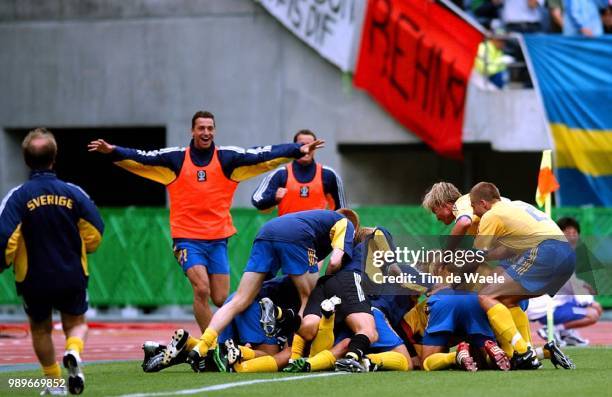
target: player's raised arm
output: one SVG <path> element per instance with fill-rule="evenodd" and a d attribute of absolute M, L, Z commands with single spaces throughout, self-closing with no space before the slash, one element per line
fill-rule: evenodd
<path fill-rule="evenodd" d="M 219 147 L 220 153 L 220 158 L 225 174 L 233 180 L 239 182 L 256 176 L 260 174 L 271 170 L 294 159 L 313 153 L 318 149 L 323 148 L 325 142 L 322 140 L 316 140 L 308 144 L 300 145 L 295 143 L 287 144 L 271 145 L 246 149 L 233 146 L 223 146 Z"/>
<path fill-rule="evenodd" d="M 88 143 L 88 151 L 109 155 L 114 164 L 128 171 L 148 179 L 167 185 L 176 179 L 180 172 L 184 159 L 185 148 L 180 147 L 166 148 L 157 150 L 149 151 L 123 147 L 111 144 L 102 139 L 97 139 Z"/>
<path fill-rule="evenodd" d="M 115 149 L 115 145 L 110 144 L 105 141 L 106 140 L 101 139 L 97 139 L 93 141 L 91 141 L 88 145 L 88 151 L 91 152 L 98 152 L 104 154 L 108 154 L 112 153 Z"/>

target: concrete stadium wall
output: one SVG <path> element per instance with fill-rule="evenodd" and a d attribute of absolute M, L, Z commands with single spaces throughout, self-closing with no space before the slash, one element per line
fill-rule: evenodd
<path fill-rule="evenodd" d="M 416 144 L 420 140 L 405 130 L 363 92 L 352 89 L 342 78 L 341 72 L 292 35 L 262 8 L 251 0 L 5 0 L 0 3 L 0 130 L 0 195 L 22 181 L 27 174 L 20 159 L 19 142 L 5 130 L 41 126 L 52 128 L 84 127 L 95 128 L 162 126 L 166 128 L 168 146 L 185 145 L 189 140 L 190 118 L 197 109 L 208 109 L 215 113 L 218 126 L 217 144 L 244 146 L 285 142 L 300 128 L 310 128 L 327 140 L 328 147 L 317 154 L 317 159 L 345 174 L 352 161 L 342 161 L 337 149 L 339 143 L 370 144 Z M 362 203 L 388 202 L 385 191 L 371 192 L 361 198 L 359 192 L 367 191 L 368 182 L 364 177 L 345 181 L 351 201 Z M 237 192 L 235 206 L 249 206 L 251 193 L 260 179 L 243 183 Z M 395 202 L 414 202 L 416 197 L 395 197 Z M 475 141 L 485 140 L 480 127 Z"/>

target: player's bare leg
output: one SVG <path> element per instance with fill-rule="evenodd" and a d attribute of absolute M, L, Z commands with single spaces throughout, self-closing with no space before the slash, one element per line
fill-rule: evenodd
<path fill-rule="evenodd" d="M 209 277 L 205 266 L 201 265 L 196 265 L 186 270 L 186 275 L 190 282 L 192 287 L 194 299 L 193 304 L 193 309 L 195 318 L 201 331 L 204 332 L 212 317 L 212 312 L 210 308 L 209 301 L 211 290 Z"/>
<path fill-rule="evenodd" d="M 229 294 L 230 284 L 230 274 L 209 274 L 210 292 L 211 300 L 215 306 L 220 307 L 223 305 Z"/>
<path fill-rule="evenodd" d="M 231 301 L 219 308 L 212 318 L 209 325 L 204 332 L 195 348 L 188 354 L 188 361 L 194 370 L 199 372 L 203 370 L 203 357 L 207 354 L 208 350 L 216 346 L 218 334 L 229 325 L 236 315 L 247 309 L 257 296 L 266 277 L 266 273 L 249 272 L 245 272 L 242 277 L 237 291 Z"/>
<path fill-rule="evenodd" d="M 299 315 L 302 316 L 307 303 L 309 297 L 316 284 L 318 277 L 318 273 L 305 273 L 300 275 L 290 275 L 290 279 L 291 278 L 298 292 L 300 299 L 300 306 Z"/>
<path fill-rule="evenodd" d="M 487 284 L 480 292 L 478 297 L 480 305 L 486 313 L 490 323 L 497 337 L 505 343 L 510 344 L 515 351 L 512 361 L 515 368 L 530 369 L 538 369 L 541 365 L 530 345 L 531 341 L 528 320 L 525 313 L 515 306 L 522 300 L 537 296 L 523 288 L 518 282 L 514 280 L 504 271 L 502 276 L 506 282 L 499 284 Z"/>
<path fill-rule="evenodd" d="M 39 361 L 43 367 L 49 367 L 55 363 L 55 352 L 51 335 L 52 333 L 52 319 L 50 315 L 47 319 L 40 321 L 35 321 L 31 318 L 29 319 L 33 346 L 34 350 Z"/>
<path fill-rule="evenodd" d="M 347 353 L 344 358 L 337 360 L 335 365 L 336 371 L 353 372 L 367 372 L 368 370 L 361 362 L 363 357 L 369 348 L 371 344 L 378 340 L 378 334 L 376 330 L 375 320 L 373 315 L 369 313 L 352 313 L 346 317 L 345 322 L 349 328 L 354 334 L 351 338 Z"/>
<path fill-rule="evenodd" d="M 80 356 L 83 350 L 88 331 L 88 327 L 86 323 L 84 315 L 71 315 L 63 312 L 61 316 L 63 329 L 66 337 L 66 350 L 63 359 L 63 365 L 68 371 L 68 383 L 69 389 L 72 394 L 81 394 L 84 389 L 84 382 L 85 378 L 82 369 L 81 360 Z"/>

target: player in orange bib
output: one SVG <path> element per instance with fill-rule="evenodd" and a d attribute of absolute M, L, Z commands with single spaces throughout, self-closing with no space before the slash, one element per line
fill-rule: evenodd
<path fill-rule="evenodd" d="M 343 184 L 338 174 L 331 167 L 324 166 L 314 160 L 314 155 L 308 154 L 274 171 L 263 180 L 253 194 L 252 199 L 253 205 L 260 210 L 265 211 L 272 210 L 274 206 L 278 206 L 278 212 L 279 216 L 289 213 L 307 210 L 320 209 L 329 209 L 334 210 L 346 207 Z M 309 144 L 317 140 L 316 136 L 312 131 L 306 129 L 296 132 L 293 141 L 299 144 Z"/>
<path fill-rule="evenodd" d="M 149 152 L 112 145 L 99 138 L 88 145 L 89 151 L 110 154 L 115 164 L 133 173 L 166 185 L 170 202 L 170 226 L 175 256 L 192 286 L 194 294 L 194 313 L 197 322 L 202 331 L 208 326 L 212 315 L 208 302 L 209 296 L 215 305 L 221 306 L 227 297 L 229 290 L 229 262 L 227 252 L 227 241 L 236 231 L 229 211 L 238 183 L 272 169 L 295 158 L 311 155 L 318 148 L 323 147 L 323 141 L 315 140 L 307 144 L 283 144 L 245 149 L 233 146 L 217 146 L 214 142 L 216 131 L 214 115 L 206 111 L 197 111 L 192 118 L 192 139 L 188 147 L 167 148 Z"/>

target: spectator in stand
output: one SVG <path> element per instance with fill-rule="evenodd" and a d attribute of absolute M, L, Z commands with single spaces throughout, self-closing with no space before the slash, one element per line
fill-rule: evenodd
<path fill-rule="evenodd" d="M 603 35 L 603 26 L 602 19 L 600 15 L 600 9 L 607 8 L 609 0 L 564 0 L 565 11 L 563 25 L 563 35 L 580 35 L 588 37 Z"/>
<path fill-rule="evenodd" d="M 563 0 L 549 0 L 547 1 L 550 17 L 550 31 L 554 33 L 559 33 L 563 32 Z"/>
<path fill-rule="evenodd" d="M 500 36 L 492 36 L 491 38 L 487 38 L 479 45 L 474 65 L 476 71 L 484 77 L 498 89 L 502 89 L 508 81 L 508 74 L 504 51 L 505 42 Z M 502 34 L 499 30 L 496 34 Z"/>
<path fill-rule="evenodd" d="M 495 19 L 499 19 L 499 11 L 503 4 L 503 0 L 472 0 L 469 6 L 469 8 L 478 21 L 485 27 L 489 30 L 491 27 L 491 22 Z"/>
<path fill-rule="evenodd" d="M 505 28 L 510 32 L 527 33 L 542 32 L 542 8 L 544 4 L 544 0 L 505 0 L 502 15 L 502 20 L 505 24 Z"/>

